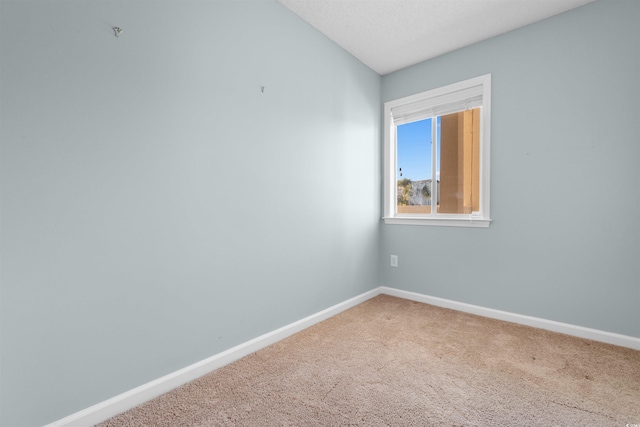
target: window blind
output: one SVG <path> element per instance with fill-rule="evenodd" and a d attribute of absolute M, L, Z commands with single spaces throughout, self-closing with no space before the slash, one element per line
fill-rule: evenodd
<path fill-rule="evenodd" d="M 478 85 L 458 91 L 446 94 L 391 108 L 391 114 L 393 121 L 396 125 L 403 124 L 425 119 L 475 108 L 482 106 L 483 98 L 482 94 L 483 90 L 483 85 Z"/>

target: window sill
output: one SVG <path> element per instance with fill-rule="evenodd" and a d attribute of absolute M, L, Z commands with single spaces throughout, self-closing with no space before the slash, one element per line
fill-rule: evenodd
<path fill-rule="evenodd" d="M 432 226 L 460 227 L 475 228 L 488 228 L 492 220 L 491 219 L 465 218 L 437 218 L 409 217 L 383 217 L 385 224 L 392 225 L 409 225 Z"/>

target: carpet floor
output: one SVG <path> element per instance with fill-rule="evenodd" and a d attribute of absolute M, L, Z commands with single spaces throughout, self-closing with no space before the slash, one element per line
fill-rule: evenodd
<path fill-rule="evenodd" d="M 139 406 L 101 423 L 101 427 L 136 426 L 328 426 L 626 426 L 640 423 L 640 351 L 611 345 L 473 315 L 389 296 L 381 295 Z"/>

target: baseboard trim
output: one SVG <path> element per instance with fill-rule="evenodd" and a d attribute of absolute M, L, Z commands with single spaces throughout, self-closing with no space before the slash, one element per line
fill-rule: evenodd
<path fill-rule="evenodd" d="M 401 298 L 468 313 L 524 325 L 578 337 L 634 349 L 640 351 L 640 338 L 583 327 L 524 315 L 507 312 L 430 296 L 418 293 L 386 287 L 380 287 L 380 293 Z"/>
<path fill-rule="evenodd" d="M 640 350 L 640 338 L 634 337 L 528 316 L 483 307 L 383 286 L 369 291 L 300 320 L 251 340 L 199 362 L 138 387 L 47 425 L 46 427 L 86 427 L 94 425 L 156 397 L 252 353 L 268 346 L 381 294 L 393 296 L 490 318 L 501 320 L 620 346 Z"/>
<path fill-rule="evenodd" d="M 268 346 L 357 305 L 380 294 L 382 288 L 376 288 L 295 322 L 251 340 L 201 361 L 97 404 L 47 425 L 46 427 L 86 427 L 94 425 L 174 389 L 184 384 Z"/>

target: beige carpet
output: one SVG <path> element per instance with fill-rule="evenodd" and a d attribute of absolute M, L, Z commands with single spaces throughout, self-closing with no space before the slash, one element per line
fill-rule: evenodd
<path fill-rule="evenodd" d="M 312 426 L 316 425 L 401 426 L 623 426 L 640 423 L 640 352 L 628 349 L 485 318 L 383 295 L 377 297 L 107 421 L 99 426 Z"/>

